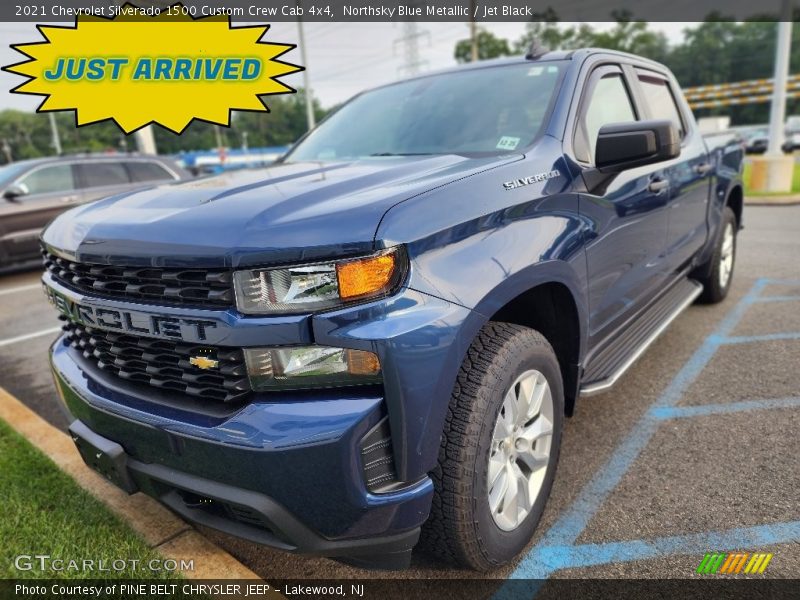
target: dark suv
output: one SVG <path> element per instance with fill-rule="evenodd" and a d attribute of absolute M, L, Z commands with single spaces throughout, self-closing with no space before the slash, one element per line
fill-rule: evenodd
<path fill-rule="evenodd" d="M 75 205 L 155 183 L 177 181 L 188 177 L 187 173 L 170 160 L 155 156 L 118 155 L 96 156 L 87 155 L 56 157 L 18 161 L 0 167 L 0 190 L 4 199 L 0 203 L 0 268 L 40 257 L 38 238 L 43 227 L 60 213 Z"/>

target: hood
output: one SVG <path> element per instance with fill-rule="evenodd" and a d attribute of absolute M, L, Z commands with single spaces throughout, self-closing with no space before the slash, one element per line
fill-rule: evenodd
<path fill-rule="evenodd" d="M 338 163 L 290 163 L 253 171 L 241 171 L 127 193 L 78 207 L 61 215 L 45 230 L 42 241 L 62 255 L 77 261 L 125 265 L 232 267 L 316 260 L 373 250 L 374 236 L 383 214 L 395 204 L 444 184 L 522 158 L 518 156 L 471 158 L 453 155 L 420 157 L 378 157 Z"/>

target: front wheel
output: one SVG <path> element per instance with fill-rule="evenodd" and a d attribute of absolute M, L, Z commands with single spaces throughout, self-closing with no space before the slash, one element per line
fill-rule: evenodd
<path fill-rule="evenodd" d="M 528 544 L 540 519 L 553 482 L 558 459 L 564 416 L 563 384 L 558 362 L 552 347 L 540 333 L 529 328 L 505 323 L 491 322 L 483 328 L 471 346 L 460 370 L 450 403 L 440 449 L 439 463 L 432 475 L 435 491 L 430 517 L 423 529 L 421 545 L 439 557 L 458 565 L 484 571 L 506 564 Z"/>
<path fill-rule="evenodd" d="M 730 207 L 726 206 L 723 210 L 722 218 L 719 226 L 718 235 L 714 252 L 710 260 L 711 264 L 710 269 L 702 269 L 709 274 L 697 280 L 703 285 L 703 291 L 698 300 L 702 303 L 718 303 L 725 299 L 729 291 L 732 279 L 736 255 L 736 243 L 737 221 L 735 215 Z"/>

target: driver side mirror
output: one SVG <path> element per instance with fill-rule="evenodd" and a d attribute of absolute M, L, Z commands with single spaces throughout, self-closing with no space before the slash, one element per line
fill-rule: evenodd
<path fill-rule="evenodd" d="M 680 139 L 677 129 L 671 120 L 649 120 L 635 122 L 608 124 L 600 128 L 596 144 L 595 161 L 597 169 L 605 173 L 618 173 L 625 170 L 669 160 L 678 157 L 680 153 Z"/>
<path fill-rule="evenodd" d="M 595 167 L 583 171 L 583 179 L 586 190 L 591 194 L 603 195 L 610 184 L 618 174 L 626 170 L 670 160 L 680 155 L 680 136 L 674 123 L 669 120 L 647 120 L 643 121 L 606 124 L 599 131 L 595 149 Z"/>
<path fill-rule="evenodd" d="M 15 202 L 19 197 L 27 195 L 29 192 L 27 186 L 24 184 L 13 184 L 6 189 L 3 193 L 4 198 L 9 201 Z"/>

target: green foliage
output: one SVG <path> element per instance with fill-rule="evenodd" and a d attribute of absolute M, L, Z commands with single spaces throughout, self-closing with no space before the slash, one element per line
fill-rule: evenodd
<path fill-rule="evenodd" d="M 527 24 L 525 34 L 511 45 L 513 54 L 524 54 L 534 38 L 547 48 L 555 50 L 595 47 L 634 53 L 663 63 L 670 67 L 683 87 L 688 87 L 772 77 L 776 39 L 776 23 L 764 19 L 741 22 L 736 22 L 720 13 L 713 13 L 705 22 L 685 28 L 683 42 L 671 47 L 663 33 L 653 31 L 646 22 L 632 22 L 630 13 L 623 11 L 615 13 L 616 24 L 609 30 L 599 31 L 586 24 L 571 25 L 559 24 L 557 14 L 549 8 L 535 21 Z M 766 123 L 769 115 L 769 103 L 699 109 L 696 116 L 730 115 L 734 124 Z M 800 28 L 794 26 L 790 72 L 800 72 Z M 790 99 L 787 103 L 787 114 L 800 113 L 800 100 Z M 469 48 L 469 40 L 463 40 L 456 46 L 456 53 L 464 43 Z M 794 20 L 800 18 L 799 11 Z"/>
<path fill-rule="evenodd" d="M 476 36 L 478 49 L 478 60 L 484 60 L 512 55 L 510 43 L 505 39 L 499 38 L 490 32 L 483 29 L 478 29 Z M 454 54 L 455 59 L 460 63 L 466 63 L 471 61 L 472 53 L 472 47 L 470 38 L 457 42 Z"/>
<path fill-rule="evenodd" d="M 14 558 L 19 555 L 49 555 L 54 558 L 104 560 L 107 564 L 116 559 L 139 559 L 141 566 L 160 556 L 103 505 L 61 471 L 45 456 L 0 420 L 0 487 L 3 491 L 3 517 L 0 521 L 0 576 L 7 578 L 23 578 L 50 577 L 69 578 L 92 577 L 92 573 L 70 570 L 41 572 L 37 570 L 19 571 L 14 568 Z M 130 567 L 122 572 L 110 571 L 93 575 L 98 578 L 173 578 L 177 576 L 164 571 L 135 570 Z"/>
<path fill-rule="evenodd" d="M 243 132 L 247 131 L 247 143 L 249 147 L 284 145 L 291 144 L 307 131 L 304 93 L 301 89 L 297 94 L 266 98 L 270 113 L 233 112 L 231 128 L 220 127 L 223 145 L 230 147 L 241 147 L 243 140 Z M 46 156 L 54 153 L 49 122 L 49 115 L 15 110 L 0 111 L 0 164 L 7 161 L 6 151 L 2 147 L 7 146 L 13 160 Z M 76 128 L 73 113 L 55 113 L 63 153 L 127 151 L 136 151 L 136 143 L 133 135 L 125 136 L 113 122 L 103 122 Z M 195 120 L 180 136 L 157 126 L 153 127 L 158 151 L 163 154 L 170 154 L 185 150 L 205 150 L 217 147 L 215 125 Z M 324 117 L 325 112 L 314 99 L 315 116 L 318 120 Z"/>

